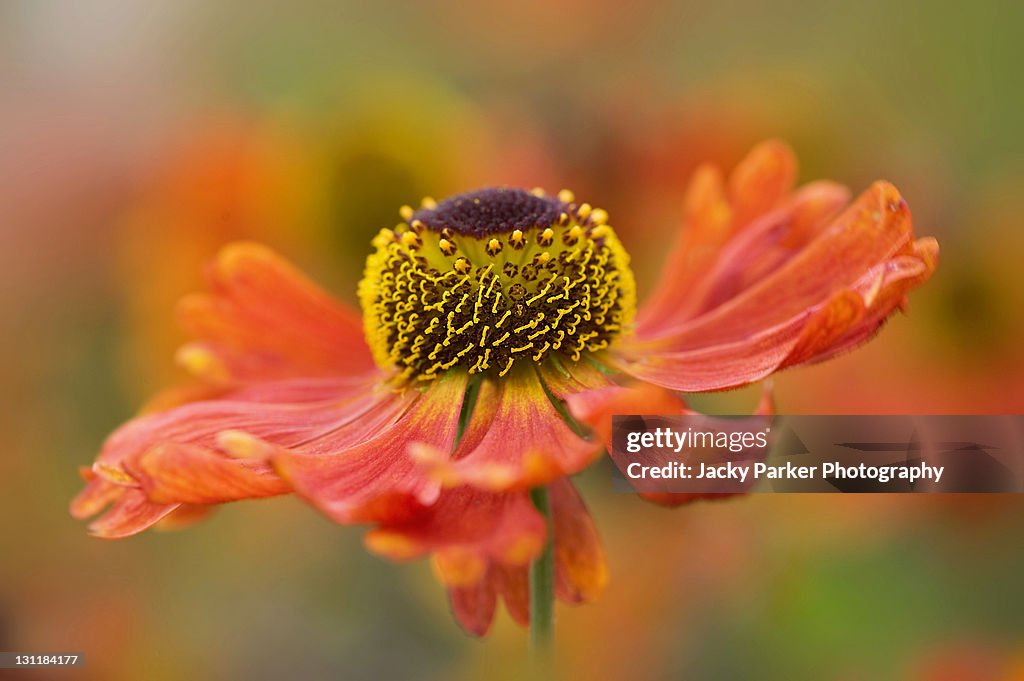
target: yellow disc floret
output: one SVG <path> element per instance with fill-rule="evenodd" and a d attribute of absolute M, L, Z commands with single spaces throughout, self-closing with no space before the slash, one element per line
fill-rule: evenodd
<path fill-rule="evenodd" d="M 540 362 L 554 354 L 572 362 L 604 348 L 632 322 L 636 293 L 629 258 L 608 222 L 607 212 L 574 202 L 572 193 L 564 190 L 553 198 L 538 190 L 489 189 L 454 196 L 441 202 L 426 199 L 420 209 L 402 208 L 403 223 L 378 233 L 359 288 L 367 339 L 379 366 L 399 368 L 402 377 L 429 380 L 453 369 L 504 376 L 518 362 Z"/>

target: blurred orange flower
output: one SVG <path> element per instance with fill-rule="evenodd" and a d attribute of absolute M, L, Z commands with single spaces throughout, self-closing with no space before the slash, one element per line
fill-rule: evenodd
<path fill-rule="evenodd" d="M 608 443 L 611 413 L 680 413 L 687 408 L 677 392 L 720 390 L 749 384 L 787 367 L 826 359 L 866 341 L 937 265 L 937 244 L 930 238 L 914 240 L 909 210 L 894 186 L 878 182 L 847 207 L 848 191 L 828 182 L 812 183 L 794 191 L 796 161 L 786 145 L 769 141 L 754 149 L 725 181 L 715 168 L 700 168 L 689 187 L 680 237 L 655 292 L 638 311 L 630 259 L 602 210 L 577 201 L 570 191 L 486 189 L 401 209 L 402 222 L 376 236 L 359 291 L 363 316 L 341 305 L 265 247 L 246 242 L 225 247 L 209 271 L 210 293 L 187 297 L 179 307 L 182 324 L 195 340 L 178 350 L 178 361 L 202 381 L 199 387 L 162 395 L 151 412 L 128 422 L 109 437 L 71 511 L 78 518 L 105 511 L 89 528 L 100 537 L 121 537 L 230 501 L 294 492 L 339 524 L 370 523 L 369 549 L 399 561 L 431 554 L 460 624 L 477 635 L 487 632 L 500 596 L 515 620 L 530 621 L 528 565 L 552 545 L 555 592 L 564 602 L 590 601 L 604 586 L 607 574 L 595 527 L 568 478 L 594 462 Z M 690 498 L 669 495 L 654 500 L 677 504 Z"/>

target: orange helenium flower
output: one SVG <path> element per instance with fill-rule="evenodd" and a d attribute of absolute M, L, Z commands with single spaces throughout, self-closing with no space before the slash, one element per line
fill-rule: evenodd
<path fill-rule="evenodd" d="M 914 240 L 909 210 L 894 186 L 877 182 L 849 206 L 847 189 L 822 181 L 793 190 L 797 164 L 787 146 L 770 141 L 755 148 L 725 181 L 713 167 L 699 170 L 688 188 L 680 237 L 656 289 L 638 313 L 631 264 L 604 211 L 576 201 L 572 194 L 489 188 L 401 210 L 402 223 L 377 235 L 360 289 L 363 317 L 328 296 L 268 249 L 250 242 L 226 246 L 210 269 L 211 291 L 182 301 L 181 321 L 196 340 L 180 349 L 178 360 L 202 380 L 202 388 L 164 395 L 150 412 L 131 420 L 108 438 L 95 464 L 82 472 L 88 484 L 71 505 L 76 518 L 102 514 L 89 528 L 100 537 L 126 537 L 161 522 L 192 519 L 215 503 L 295 492 L 337 523 L 369 523 L 368 548 L 397 560 L 431 555 L 461 625 L 477 635 L 488 631 L 499 597 L 517 622 L 529 621 L 527 566 L 553 539 L 556 594 L 567 603 L 591 600 L 603 587 L 608 576 L 594 525 L 569 479 L 604 451 L 612 413 L 683 413 L 687 409 L 677 392 L 721 390 L 753 383 L 780 369 L 830 358 L 868 339 L 936 266 L 938 245 L 932 238 Z M 531 503 L 529 489 L 547 485 L 550 495 L 550 523 Z M 687 495 L 647 495 L 655 501 L 676 505 L 691 499 Z"/>

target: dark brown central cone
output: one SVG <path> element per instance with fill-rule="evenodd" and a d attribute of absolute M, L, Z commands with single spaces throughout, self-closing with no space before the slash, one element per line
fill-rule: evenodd
<path fill-rule="evenodd" d="M 439 233 L 447 228 L 458 234 L 479 238 L 519 230 L 550 227 L 557 223 L 560 215 L 569 206 L 555 197 L 538 196 L 526 190 L 515 188 L 486 188 L 452 196 L 440 202 L 433 208 L 421 208 L 412 215 L 409 222 L 421 221 L 431 231 Z"/>

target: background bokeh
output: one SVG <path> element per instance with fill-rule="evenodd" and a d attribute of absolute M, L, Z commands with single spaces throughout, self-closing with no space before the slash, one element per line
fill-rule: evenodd
<path fill-rule="evenodd" d="M 244 236 L 269 242 L 350 302 L 370 236 L 396 220 L 399 205 L 490 183 L 567 188 L 607 210 L 636 262 L 643 293 L 677 224 L 686 176 L 702 159 L 731 164 L 762 137 L 784 137 L 801 155 L 803 180 L 829 176 L 859 190 L 880 176 L 897 183 L 910 202 L 919 234 L 936 234 L 943 249 L 939 271 L 873 344 L 829 364 L 783 373 L 774 382 L 782 413 L 1021 413 L 1024 403 L 1024 230 L 1024 80 L 1024 4 L 998 0 L 971 3 L 649 0 L 394 3 L 156 0 L 16 0 L 0 4 L 0 493 L 0 650 L 85 650 L 89 666 L 59 679 L 520 679 L 527 636 L 502 614 L 489 640 L 470 640 L 457 629 L 426 564 L 387 564 L 362 550 L 359 530 L 335 527 L 291 498 L 232 505 L 189 531 L 106 542 L 90 538 L 65 509 L 104 436 L 159 387 L 175 379 L 173 301 L 199 285 L 201 264 L 225 241 Z M 599 604 L 558 610 L 557 649 L 567 679 L 1024 679 L 1024 500 L 1011 496 L 913 498 L 767 495 L 666 511 L 611 492 L 600 466 L 579 481 L 605 540 L 613 581 Z M 751 407 L 756 390 L 695 398 L 700 408 L 725 411 Z M 18 671 L 17 679 L 54 677 Z"/>

